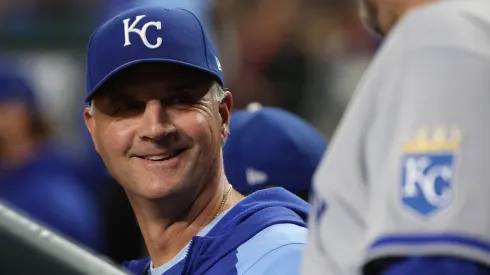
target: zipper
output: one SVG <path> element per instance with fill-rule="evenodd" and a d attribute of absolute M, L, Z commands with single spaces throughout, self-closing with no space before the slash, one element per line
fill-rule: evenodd
<path fill-rule="evenodd" d="M 190 264 L 192 256 L 193 249 L 195 246 L 196 241 L 198 241 L 198 237 L 196 236 L 194 236 L 189 243 L 189 247 L 187 250 L 185 258 L 185 262 L 184 267 L 182 271 L 182 275 L 183 275 L 187 274 Z"/>
<path fill-rule="evenodd" d="M 151 269 L 150 267 L 151 263 L 151 259 L 150 259 L 147 264 L 142 275 L 151 275 Z"/>

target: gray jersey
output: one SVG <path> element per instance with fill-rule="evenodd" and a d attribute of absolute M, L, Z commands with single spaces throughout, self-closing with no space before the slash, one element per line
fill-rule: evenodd
<path fill-rule="evenodd" d="M 328 151 L 314 177 L 313 209 L 310 218 L 310 232 L 303 265 L 303 275 L 325 274 L 346 275 L 361 274 L 362 267 L 371 261 L 391 256 L 432 255 L 454 255 L 490 265 L 490 185 L 490 66 L 490 0 L 485 0 L 441 1 L 413 10 L 403 18 L 391 32 L 366 73 L 333 138 Z"/>

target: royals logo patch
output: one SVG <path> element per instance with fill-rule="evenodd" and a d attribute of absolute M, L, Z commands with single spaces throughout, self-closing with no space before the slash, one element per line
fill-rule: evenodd
<path fill-rule="evenodd" d="M 406 140 L 402 145 L 404 154 L 402 161 L 401 198 L 403 204 L 407 207 L 422 215 L 427 216 L 447 207 L 452 201 L 454 189 L 453 182 L 453 178 L 455 158 L 455 154 L 461 143 L 461 132 L 457 129 L 446 130 L 442 128 L 438 128 L 431 131 L 428 129 L 420 129 L 413 139 Z"/>

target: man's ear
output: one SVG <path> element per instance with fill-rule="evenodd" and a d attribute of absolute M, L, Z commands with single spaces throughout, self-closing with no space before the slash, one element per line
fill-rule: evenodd
<path fill-rule="evenodd" d="M 225 91 L 225 94 L 219 105 L 219 111 L 221 118 L 222 125 L 221 126 L 221 134 L 223 143 L 226 139 L 229 133 L 229 125 L 231 116 L 231 112 L 233 104 L 233 100 L 232 95 L 229 91 Z"/>
<path fill-rule="evenodd" d="M 95 132 L 96 124 L 94 119 L 89 107 L 86 107 L 84 110 L 84 118 L 85 124 L 90 134 L 94 145 L 97 152 L 99 152 L 98 149 L 97 143 L 95 137 Z"/>

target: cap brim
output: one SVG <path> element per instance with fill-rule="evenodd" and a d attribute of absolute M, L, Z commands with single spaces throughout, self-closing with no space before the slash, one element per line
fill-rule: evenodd
<path fill-rule="evenodd" d="M 140 59 L 128 62 L 120 66 L 113 70 L 102 79 L 88 94 L 85 99 L 85 103 L 89 103 L 98 90 L 102 86 L 112 77 L 123 70 L 135 65 L 145 63 L 165 63 L 179 65 L 190 68 L 196 69 L 203 72 L 208 74 L 215 78 L 221 86 L 223 86 L 223 82 L 217 74 L 206 68 L 189 63 L 176 60 L 159 58 L 149 58 L 147 59 Z"/>

